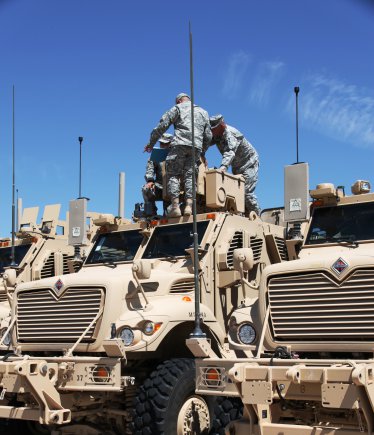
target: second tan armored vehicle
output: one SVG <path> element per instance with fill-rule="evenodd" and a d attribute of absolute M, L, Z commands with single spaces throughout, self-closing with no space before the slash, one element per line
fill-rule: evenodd
<path fill-rule="evenodd" d="M 94 222 L 101 226 L 101 230 L 81 270 L 73 275 L 60 276 L 20 285 L 16 290 L 12 307 L 12 344 L 16 354 L 0 364 L 0 373 L 6 374 L 1 385 L 4 392 L 0 405 L 0 416 L 5 419 L 37 421 L 61 434 L 84 433 L 143 433 L 173 435 L 207 431 L 212 426 L 214 401 L 207 401 L 194 393 L 194 359 L 185 345 L 185 339 L 194 329 L 194 279 L 192 261 L 192 217 L 124 225 L 118 219 L 105 217 Z M 244 179 L 211 169 L 199 180 L 200 212 L 197 217 L 202 327 L 216 353 L 224 354 L 228 320 L 235 308 L 246 302 L 249 288 L 257 289 L 263 268 L 270 263 L 277 263 L 287 259 L 284 241 L 284 228 L 263 221 L 256 215 L 244 216 Z M 233 268 L 233 256 L 241 248 L 252 266 L 245 287 L 241 283 L 241 272 Z M 221 417 L 230 418 L 230 410 L 225 408 Z"/>
<path fill-rule="evenodd" d="M 14 248 L 14 257 L 15 266 L 12 268 L 12 248 L 10 239 L 0 239 L 0 321 L 5 318 L 0 325 L 0 338 L 4 335 L 8 325 L 8 317 L 10 313 L 10 304 L 15 287 L 22 283 L 77 271 L 80 267 L 78 263 L 74 263 L 74 248 L 68 245 L 68 223 L 64 220 L 59 220 L 60 204 L 46 205 L 40 224 L 36 223 L 39 207 L 25 208 L 20 223 Z M 89 212 L 87 216 L 87 231 L 88 239 L 91 240 L 97 229 L 91 220 L 99 214 Z M 2 344 L 8 345 L 11 337 L 6 337 Z M 80 252 L 85 256 L 85 247 Z"/>
<path fill-rule="evenodd" d="M 352 195 L 346 196 L 342 187 L 336 188 L 328 183 L 322 184 L 310 192 L 312 200 L 312 213 L 297 261 L 268 266 L 263 273 L 258 300 L 253 304 L 237 311 L 231 316 L 229 333 L 232 350 L 237 353 L 239 348 L 246 357 L 231 356 L 225 359 L 215 357 L 197 361 L 197 393 L 209 395 L 228 395 L 241 398 L 244 405 L 244 418 L 226 428 L 229 434 L 288 434 L 307 435 L 344 434 L 374 434 L 373 346 L 374 342 L 373 304 L 374 278 L 374 196 L 367 181 L 359 180 L 352 185 Z M 202 342 L 191 340 L 190 345 L 200 357 Z"/>

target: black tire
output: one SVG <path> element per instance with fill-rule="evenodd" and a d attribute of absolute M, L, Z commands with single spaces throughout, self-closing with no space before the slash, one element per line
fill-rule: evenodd
<path fill-rule="evenodd" d="M 239 398 L 217 397 L 217 399 L 214 408 L 214 418 L 211 433 L 211 435 L 225 435 L 225 428 L 231 421 L 240 419 L 243 414 L 243 403 Z"/>
<path fill-rule="evenodd" d="M 168 360 L 160 364 L 156 369 L 143 384 L 138 393 L 134 405 L 134 413 L 132 425 L 132 433 L 136 435 L 177 435 L 178 417 L 183 406 L 189 398 L 196 397 L 195 392 L 195 364 L 193 359 L 184 358 L 176 359 Z M 203 431 L 199 428 L 199 420 L 196 412 L 192 412 L 193 416 L 190 421 L 193 426 L 191 433 L 201 434 L 199 435 L 207 434 L 209 430 Z M 208 420 L 212 420 L 215 398 L 207 397 L 209 398 L 196 398 L 206 404 L 206 408 L 209 412 Z"/>

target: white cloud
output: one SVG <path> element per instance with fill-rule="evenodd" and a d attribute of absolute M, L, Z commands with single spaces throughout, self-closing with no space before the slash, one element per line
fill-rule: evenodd
<path fill-rule="evenodd" d="M 335 78 L 328 77 L 322 74 L 310 75 L 301 89 L 299 97 L 300 119 L 304 120 L 310 126 L 338 140 L 342 140 L 363 147 L 374 147 L 374 97 L 373 93 L 359 87 L 345 83 Z"/>
<path fill-rule="evenodd" d="M 234 98 L 238 93 L 241 87 L 244 76 L 246 72 L 251 59 L 250 60 L 250 55 L 242 51 L 238 51 L 231 55 L 228 65 L 226 73 L 224 78 L 224 82 L 222 91 L 225 96 L 229 98 Z"/>
<path fill-rule="evenodd" d="M 257 73 L 254 79 L 252 84 L 250 93 L 249 98 L 252 103 L 256 103 L 264 107 L 269 101 L 270 96 L 273 89 L 281 77 L 285 66 L 283 62 L 264 62 L 259 65 Z"/>

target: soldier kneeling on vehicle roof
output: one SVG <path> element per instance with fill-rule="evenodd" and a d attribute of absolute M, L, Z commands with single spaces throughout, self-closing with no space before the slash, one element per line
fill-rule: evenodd
<path fill-rule="evenodd" d="M 163 184 L 162 161 L 151 160 L 150 157 L 147 162 L 145 177 L 146 183 L 142 188 L 142 193 L 144 201 L 144 213 L 145 217 L 157 216 L 157 210 L 156 201 L 163 201 Z M 171 141 L 173 140 L 173 135 L 166 133 L 164 133 L 159 140 L 161 150 L 162 149 L 169 149 Z M 163 203 L 163 213 L 164 215 L 170 202 L 164 200 Z"/>

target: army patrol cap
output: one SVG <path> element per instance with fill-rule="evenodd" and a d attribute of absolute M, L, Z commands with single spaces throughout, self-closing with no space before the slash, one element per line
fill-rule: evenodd
<path fill-rule="evenodd" d="M 172 141 L 173 137 L 173 135 L 171 134 L 165 133 L 160 137 L 159 142 L 164 143 L 170 143 Z"/>
<path fill-rule="evenodd" d="M 223 116 L 222 114 L 218 114 L 213 116 L 209 118 L 211 128 L 215 128 L 219 126 L 224 120 Z"/>
<path fill-rule="evenodd" d="M 186 97 L 190 99 L 190 96 L 188 94 L 184 93 L 181 93 L 177 95 L 175 101 L 177 105 L 178 103 L 178 102 L 181 98 Z"/>

